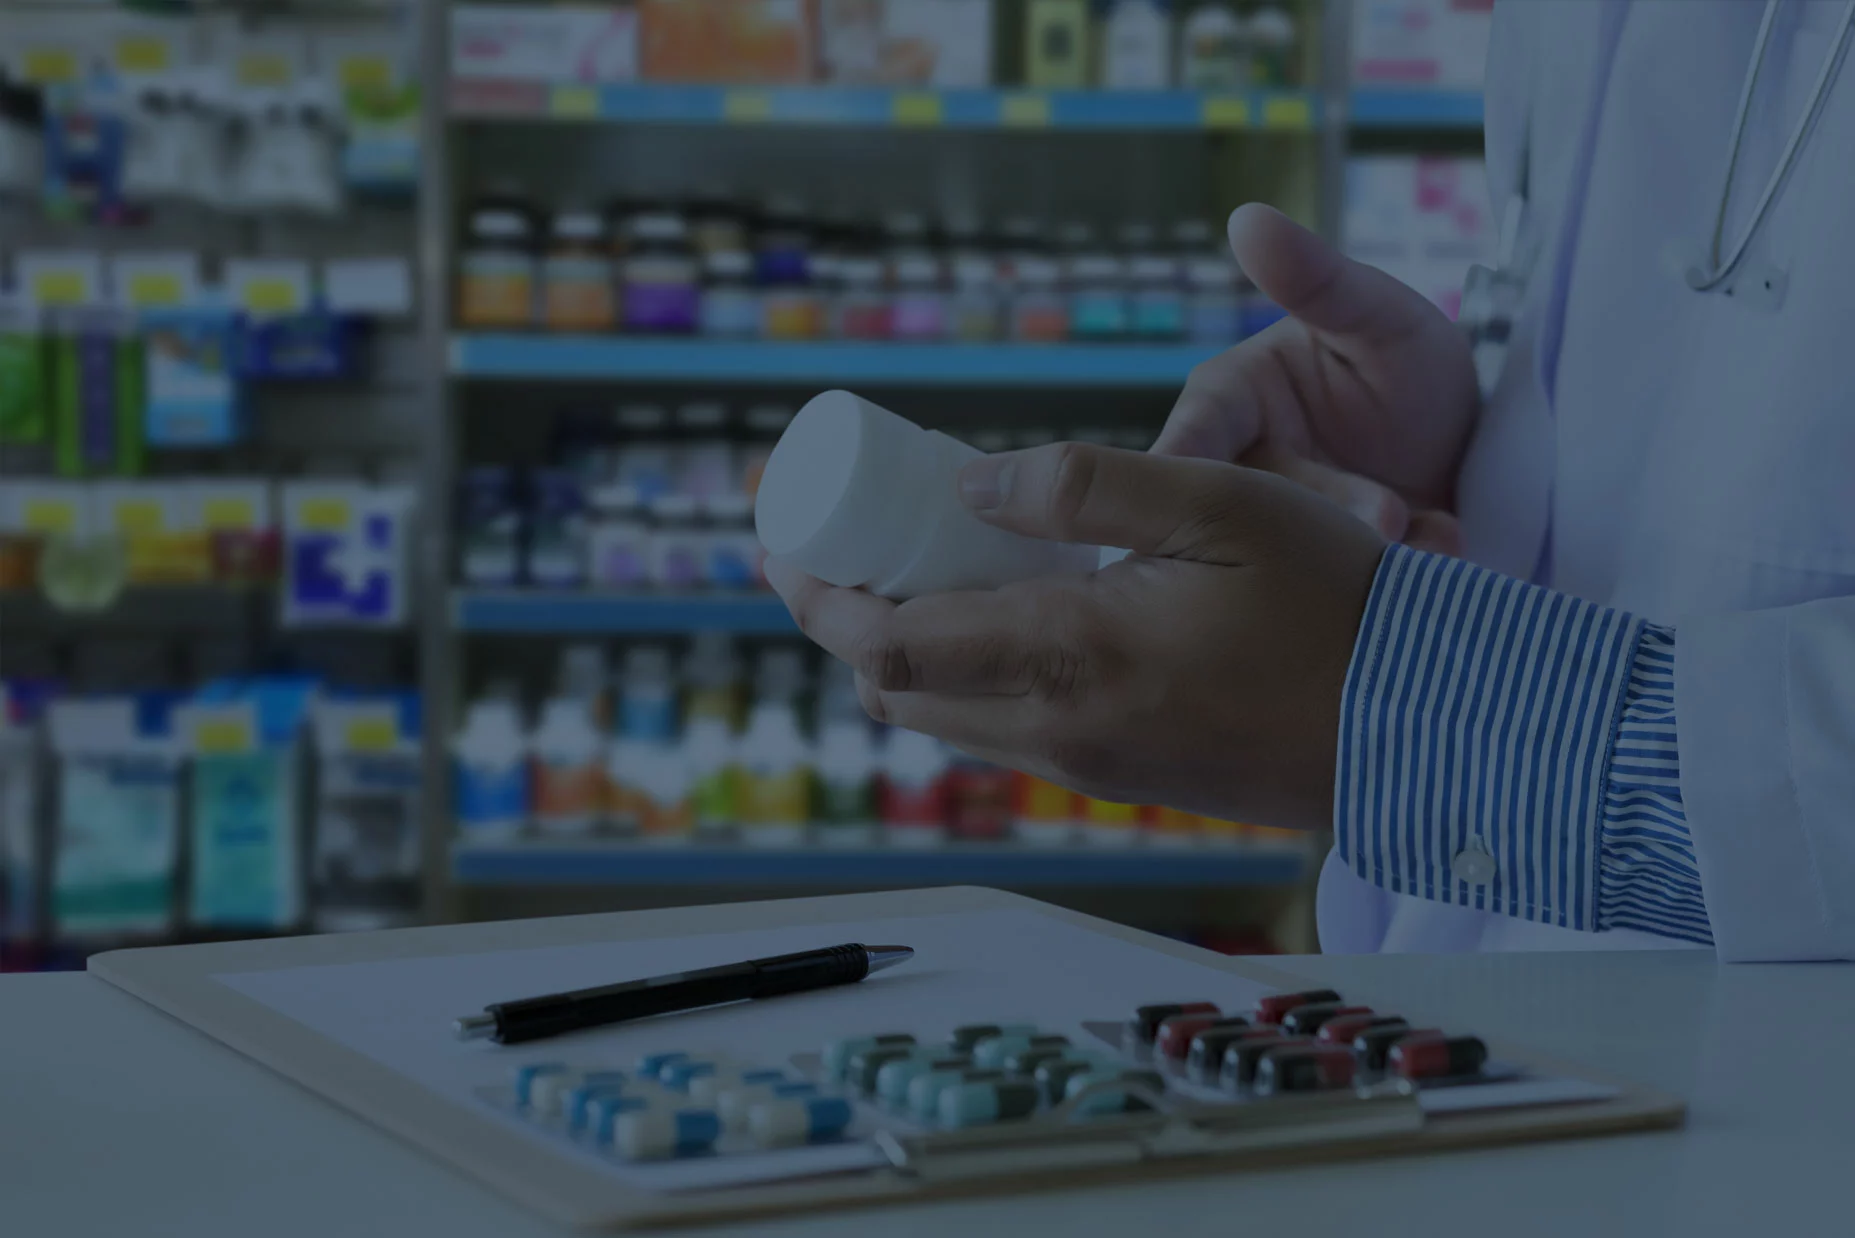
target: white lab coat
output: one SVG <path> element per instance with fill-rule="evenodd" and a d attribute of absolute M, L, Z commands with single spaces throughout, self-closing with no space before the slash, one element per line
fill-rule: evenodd
<path fill-rule="evenodd" d="M 1701 255 L 1718 201 L 1730 132 L 1763 6 L 1751 0 L 1501 0 L 1496 9 L 1486 100 L 1489 177 L 1498 210 L 1523 152 L 1530 162 L 1531 215 L 1543 240 L 1497 392 L 1484 411 L 1460 478 L 1459 502 L 1469 558 L 1544 584 L 1677 627 L 1676 704 L 1682 792 L 1717 950 L 1725 960 L 1855 959 L 1855 55 L 1840 71 L 1802 156 L 1751 248 L 1734 296 L 1691 291 L 1680 270 Z M 1638 947 L 1675 944 L 1640 932 L 1580 933 L 1386 893 L 1329 857 L 1318 898 L 1322 947 L 1334 952 Z M 1724 234 L 1736 240 L 1802 110 L 1843 12 L 1843 0 L 1810 0 L 1781 9 L 1751 113 Z M 1782 289 L 1779 302 L 1746 284 L 1770 275 Z"/>

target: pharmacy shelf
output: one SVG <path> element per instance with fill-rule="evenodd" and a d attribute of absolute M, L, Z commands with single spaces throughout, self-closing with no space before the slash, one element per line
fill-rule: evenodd
<path fill-rule="evenodd" d="M 1354 90 L 1350 96 L 1349 121 L 1355 128 L 1432 128 L 1437 129 L 1480 128 L 1483 123 L 1483 98 L 1481 92 L 1470 90 L 1440 90 L 1420 88 L 1372 88 Z"/>
<path fill-rule="evenodd" d="M 721 631 L 750 634 L 790 634 L 798 631 L 782 602 L 772 594 L 653 594 L 586 591 L 500 590 L 464 590 L 452 595 L 453 623 L 459 631 L 488 634 L 580 635 L 585 634 L 664 634 L 695 631 Z"/>
<path fill-rule="evenodd" d="M 463 844 L 453 850 L 453 878 L 465 885 L 639 885 L 662 886 L 775 885 L 893 887 L 980 884 L 1008 887 L 1185 887 L 1284 886 L 1298 883 L 1307 871 L 1307 855 L 1299 849 L 1242 847 L 1033 849 L 1010 844 L 953 846 L 935 849 L 757 849 L 734 846 L 648 847 L 618 842 L 605 844 L 525 842 L 504 845 Z"/>
<path fill-rule="evenodd" d="M 1256 90 L 1216 93 L 1189 91 L 1019 90 L 900 90 L 827 86 L 729 87 L 690 85 L 566 85 L 464 78 L 452 84 L 449 109 L 454 118 L 742 126 L 766 125 L 874 128 L 1218 130 L 1310 131 L 1321 123 L 1321 98 L 1309 90 Z"/>
<path fill-rule="evenodd" d="M 1169 387 L 1183 383 L 1193 367 L 1222 351 L 1219 347 L 1193 344 L 1039 344 L 728 343 L 702 340 L 492 333 L 454 335 L 450 345 L 450 371 L 454 377 L 517 380 L 588 380 L 859 384 L 863 385 Z"/>

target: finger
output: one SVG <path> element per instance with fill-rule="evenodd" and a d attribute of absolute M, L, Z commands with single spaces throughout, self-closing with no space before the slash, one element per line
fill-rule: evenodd
<path fill-rule="evenodd" d="M 1177 458 L 1076 443 L 1061 444 L 982 457 L 966 464 L 960 476 L 960 495 L 975 514 L 990 523 L 1037 538 L 1123 548 L 1138 554 L 1233 565 L 1266 555 L 1275 540 L 1269 535 L 1289 517 L 1295 503 L 1290 483 L 1262 471 L 1206 460 Z"/>
<path fill-rule="evenodd" d="M 1241 461 L 1244 465 L 1273 472 L 1329 499 L 1389 541 L 1403 540 L 1412 518 L 1409 505 L 1394 491 L 1370 479 L 1309 460 L 1271 445 L 1265 445 L 1246 454 Z"/>
<path fill-rule="evenodd" d="M 1400 540 L 1411 547 L 1433 553 L 1459 558 L 1464 556 L 1464 539 L 1458 518 L 1448 513 L 1431 510 L 1415 512 Z"/>
<path fill-rule="evenodd" d="M 879 723 L 933 736 L 958 747 L 1000 753 L 1022 748 L 1046 715 L 1044 709 L 1022 697 L 1000 696 L 953 696 L 921 692 L 891 692 L 880 689 L 865 677 L 857 677 L 858 696 L 866 712 Z"/>
<path fill-rule="evenodd" d="M 1271 399 L 1293 398 L 1284 370 L 1271 359 L 1275 335 L 1299 329 L 1293 322 L 1277 322 L 1257 336 L 1194 366 L 1150 451 L 1159 454 L 1204 458 L 1232 462 L 1264 436 L 1265 423 L 1264 409 Z"/>
<path fill-rule="evenodd" d="M 1054 692 L 1065 688 L 1074 662 L 1053 611 L 1022 591 L 948 593 L 921 597 L 897 604 L 856 589 L 834 588 L 770 557 L 767 574 L 805 635 L 882 689 L 905 693 L 932 692 L 962 695 L 1022 695 L 1035 691 Z"/>
<path fill-rule="evenodd" d="M 1232 212 L 1227 226 L 1228 240 L 1239 265 L 1260 290 L 1291 317 L 1320 332 L 1378 343 L 1391 341 L 1425 324 L 1434 310 L 1419 293 L 1380 270 L 1348 258 L 1315 233 L 1300 226 L 1279 211 L 1260 203 L 1249 203 Z"/>

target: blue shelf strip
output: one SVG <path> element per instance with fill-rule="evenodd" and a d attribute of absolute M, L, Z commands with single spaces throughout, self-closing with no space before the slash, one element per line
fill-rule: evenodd
<path fill-rule="evenodd" d="M 1321 99 L 1312 91 L 1263 89 L 1231 92 L 995 89 L 892 89 L 825 86 L 719 86 L 651 84 L 588 86 L 466 80 L 453 84 L 451 114 L 461 118 L 505 118 L 567 121 L 749 126 L 758 124 L 864 127 L 1046 129 L 1256 129 L 1308 131 L 1321 125 Z"/>
<path fill-rule="evenodd" d="M 457 377 L 496 379 L 611 380 L 1006 386 L 1012 385 L 1165 387 L 1181 385 L 1194 366 L 1221 351 L 1221 347 L 1189 344 L 937 344 L 716 342 L 610 336 L 558 336 L 490 333 L 453 336 L 450 371 Z"/>
<path fill-rule="evenodd" d="M 1416 88 L 1374 88 L 1353 91 L 1350 102 L 1350 121 L 1353 126 L 1365 128 L 1479 128 L 1483 123 L 1483 95 L 1476 91 L 1451 91 Z"/>
<path fill-rule="evenodd" d="M 480 885 L 799 885 L 888 887 L 937 885 L 1174 887 L 1279 886 L 1296 883 L 1306 872 L 1306 857 L 1292 850 L 1234 849 L 1027 849 L 1009 845 L 956 847 L 942 850 L 829 849 L 759 850 L 734 847 L 656 848 L 625 846 L 510 845 L 506 847 L 460 846 L 453 854 L 453 872 L 458 883 Z"/>
<path fill-rule="evenodd" d="M 499 590 L 459 592 L 453 599 L 453 622 L 460 631 L 488 634 L 623 634 L 656 635 L 697 631 L 719 631 L 766 635 L 792 634 L 798 631 L 783 603 L 772 594 L 663 595 L 584 592 Z"/>

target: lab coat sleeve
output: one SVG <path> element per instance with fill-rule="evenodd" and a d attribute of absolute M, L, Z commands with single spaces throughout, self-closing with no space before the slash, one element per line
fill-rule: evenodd
<path fill-rule="evenodd" d="M 1392 546 L 1383 558 L 1371 592 L 1344 691 L 1335 798 L 1336 852 L 1361 878 L 1394 892 L 1582 931 L 1630 928 L 1701 943 L 1711 942 L 1707 905 L 1682 805 L 1680 748 L 1674 697 L 1675 633 L 1637 618 L 1455 559 Z"/>
<path fill-rule="evenodd" d="M 1718 951 L 1730 961 L 1855 959 L 1855 599 L 1844 596 L 1785 608 L 1684 620 L 1675 674 L 1677 719 L 1682 739 L 1684 796 Z"/>

